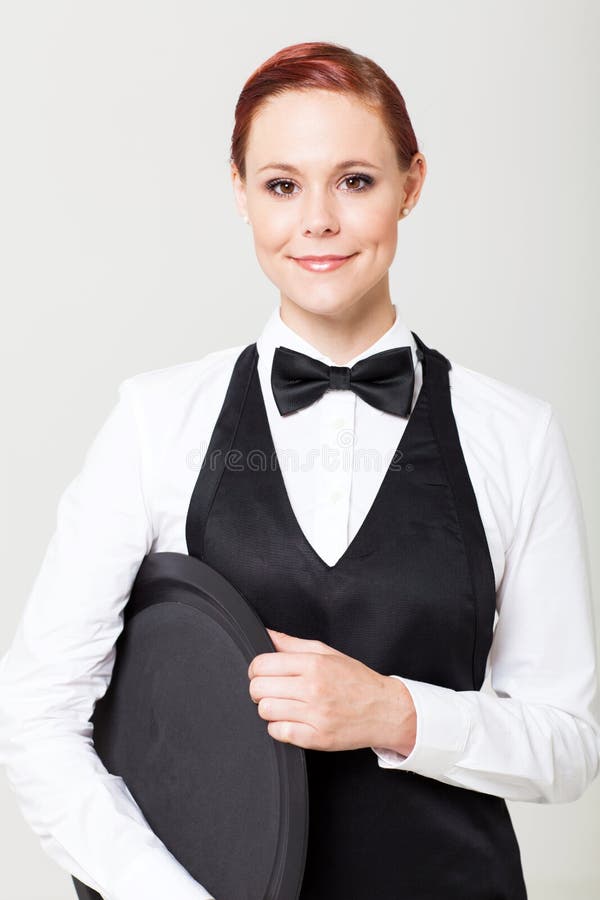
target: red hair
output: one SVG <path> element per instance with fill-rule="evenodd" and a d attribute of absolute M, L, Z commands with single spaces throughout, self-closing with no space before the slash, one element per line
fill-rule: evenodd
<path fill-rule="evenodd" d="M 242 179 L 246 178 L 245 157 L 252 120 L 268 97 L 279 95 L 288 90 L 324 89 L 357 97 L 381 116 L 389 136 L 395 147 L 399 167 L 404 172 L 409 168 L 413 155 L 419 151 L 416 137 L 406 109 L 405 101 L 393 80 L 371 59 L 337 43 L 319 42 L 305 42 L 284 47 L 260 65 L 250 76 L 244 85 L 235 108 L 235 123 L 231 141 L 230 162 L 235 163 Z"/>

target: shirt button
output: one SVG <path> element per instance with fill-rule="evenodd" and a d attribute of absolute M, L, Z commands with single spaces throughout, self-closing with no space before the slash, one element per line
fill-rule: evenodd
<path fill-rule="evenodd" d="M 337 419 L 333 420 L 332 425 L 332 427 L 338 428 L 342 428 L 344 426 L 345 422 L 344 418 L 338 417 Z"/>
<path fill-rule="evenodd" d="M 333 502 L 338 502 L 341 498 L 343 493 L 339 490 L 335 490 L 330 495 Z"/>

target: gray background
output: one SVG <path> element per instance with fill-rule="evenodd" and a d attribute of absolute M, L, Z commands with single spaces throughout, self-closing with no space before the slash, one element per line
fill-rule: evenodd
<path fill-rule="evenodd" d="M 333 40 L 374 58 L 400 86 L 429 168 L 419 205 L 400 227 L 397 255 L 390 274 L 391 296 L 409 327 L 459 362 L 552 401 L 566 433 L 579 482 L 588 529 L 593 585 L 598 585 L 597 377 L 598 269 L 599 3 L 577 0 L 369 2 L 356 8 L 341 2 L 264 3 L 136 2 L 13 2 L 0 7 L 0 245 L 2 453 L 2 567 L 4 574 L 0 653 L 8 646 L 54 525 L 57 499 L 82 462 L 85 451 L 115 400 L 118 381 L 134 373 L 198 358 L 211 350 L 254 340 L 279 296 L 255 260 L 251 232 L 236 211 L 227 165 L 234 106 L 243 83 L 256 66 L 281 47 L 304 40 Z M 600 880 L 594 853 L 600 845 L 599 778 L 577 802 L 557 805 L 510 803 L 531 900 L 597 897 Z M 45 855 L 2 776 L 0 782 L 1 893 L 11 900 L 75 900 L 69 876 Z"/>

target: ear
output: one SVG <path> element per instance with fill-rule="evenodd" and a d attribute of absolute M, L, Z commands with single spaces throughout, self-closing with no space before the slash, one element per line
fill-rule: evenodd
<path fill-rule="evenodd" d="M 399 209 L 399 219 L 403 219 L 402 208 L 407 206 L 412 210 L 418 201 L 427 172 L 427 165 L 425 157 L 422 153 L 418 152 L 413 155 L 410 167 L 406 174 L 404 182 L 404 189 L 405 195 Z"/>
<path fill-rule="evenodd" d="M 232 162 L 230 166 L 231 176 L 235 200 L 238 211 L 241 217 L 247 216 L 247 209 L 246 188 L 236 165 Z"/>

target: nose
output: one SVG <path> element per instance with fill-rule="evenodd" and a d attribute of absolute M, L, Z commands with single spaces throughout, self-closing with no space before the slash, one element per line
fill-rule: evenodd
<path fill-rule="evenodd" d="M 303 233 L 318 234 L 328 231 L 336 232 L 339 228 L 339 222 L 333 199 L 328 196 L 326 192 L 316 192 L 311 195 L 307 196 L 301 211 L 301 220 Z"/>

